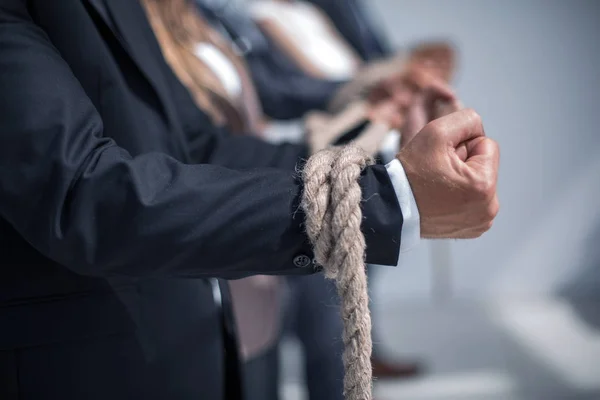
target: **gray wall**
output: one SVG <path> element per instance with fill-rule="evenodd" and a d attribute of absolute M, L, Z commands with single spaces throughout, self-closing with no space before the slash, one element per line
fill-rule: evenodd
<path fill-rule="evenodd" d="M 405 257 L 402 268 L 384 270 L 375 281 L 381 290 L 379 295 L 388 300 L 400 298 L 429 298 L 433 268 L 432 252 L 450 251 L 449 259 L 438 264 L 451 264 L 451 281 L 455 297 L 506 296 L 529 296 L 551 291 L 575 274 L 585 265 L 599 261 L 586 259 L 590 247 L 600 245 L 600 238 L 590 236 L 600 224 L 600 144 L 598 95 L 600 91 L 600 0 L 367 0 L 373 2 L 389 35 L 398 47 L 427 38 L 449 37 L 460 49 L 460 70 L 456 81 L 457 89 L 467 106 L 473 107 L 482 115 L 487 133 L 500 143 L 502 154 L 499 187 L 501 210 L 492 231 L 476 241 L 450 243 L 446 250 L 443 243 L 427 243 Z"/>

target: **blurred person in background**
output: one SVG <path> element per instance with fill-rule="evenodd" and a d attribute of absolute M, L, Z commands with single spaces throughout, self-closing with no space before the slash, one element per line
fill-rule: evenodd
<path fill-rule="evenodd" d="M 346 79 L 350 76 L 363 73 L 382 79 L 388 74 L 388 68 L 394 68 L 406 60 L 406 54 L 393 51 L 383 33 L 377 28 L 371 7 L 361 0 L 253 0 L 251 10 L 252 16 L 262 29 L 296 64 L 308 74 L 330 80 Z M 430 70 L 445 80 L 450 81 L 456 69 L 455 50 L 450 43 L 442 41 L 422 43 L 408 50 L 409 57 L 415 63 Z M 377 314 L 373 314 L 373 331 L 374 342 L 372 362 L 374 376 L 380 378 L 405 378 L 415 376 L 421 372 L 422 366 L 419 362 L 391 360 L 383 354 L 380 337 L 377 328 Z M 401 133 L 401 145 L 406 144 L 418 132 L 418 128 L 405 126 Z M 375 268 L 368 268 L 370 282 L 371 300 L 373 293 Z M 306 43 L 307 36 L 313 39 Z M 335 109 L 335 101 L 331 106 Z M 421 102 L 422 98 L 415 101 Z"/>
<path fill-rule="evenodd" d="M 211 28 L 189 3 L 179 0 L 172 0 L 168 2 L 145 0 L 144 4 L 166 60 L 196 100 L 198 106 L 211 115 L 215 124 L 225 126 L 234 132 L 260 134 L 266 121 L 244 62 L 215 30 Z M 289 281 L 293 300 L 284 313 L 296 324 L 295 331 L 307 349 L 306 372 L 312 399 L 340 397 L 343 372 L 341 361 L 341 321 L 337 312 L 336 296 L 332 283 L 318 277 L 314 279 L 297 279 Z M 248 278 L 230 282 L 236 319 L 241 339 L 241 351 L 246 361 L 246 388 L 252 398 L 275 398 L 277 394 L 277 356 L 274 338 L 278 332 L 279 279 L 265 276 Z M 335 137 L 345 134 L 341 130 Z"/>
<path fill-rule="evenodd" d="M 360 11 L 358 2 L 347 3 L 325 1 L 328 13 L 334 13 L 336 23 L 348 25 L 344 31 L 352 38 L 347 42 L 323 12 L 307 3 L 286 1 L 254 1 L 250 7 L 254 20 L 244 13 L 244 7 L 231 1 L 197 0 L 200 9 L 224 34 L 229 36 L 233 44 L 245 58 L 249 66 L 266 113 L 270 112 L 277 118 L 288 118 L 292 110 L 298 110 L 292 117 L 296 118 L 304 116 L 308 126 L 317 130 L 332 119 L 327 114 L 310 110 L 327 111 L 333 102 L 333 109 L 337 109 L 338 99 L 352 99 L 369 91 L 377 96 L 385 96 L 388 84 L 379 85 L 377 80 L 385 82 L 386 76 L 401 68 L 403 64 L 410 63 L 426 68 L 446 80 L 450 79 L 455 69 L 454 50 L 449 44 L 442 42 L 424 43 L 409 50 L 409 57 L 393 55 L 381 37 L 370 29 L 372 25 Z M 320 320 L 330 321 L 331 333 L 341 330 L 341 325 L 335 326 L 336 302 L 332 284 L 312 277 L 294 280 L 289 285 L 291 298 L 313 299 L 314 304 L 290 301 L 291 307 L 286 314 L 290 330 L 298 335 L 305 351 L 305 373 L 311 394 L 328 389 L 311 383 L 320 376 L 331 374 L 339 377 L 341 368 L 338 358 L 326 359 L 339 352 L 340 344 L 333 341 L 339 334 L 323 335 L 328 341 L 318 339 L 310 330 L 320 328 Z M 375 345 L 373 361 L 374 375 L 379 378 L 405 378 L 417 375 L 421 370 L 421 365 L 413 361 L 392 361 L 383 356 L 380 346 Z M 302 54 L 302 49 L 310 49 L 306 53 L 321 64 L 330 61 L 335 65 L 348 61 L 345 75 L 319 73 Z M 418 129 L 405 126 L 401 136 L 403 144 L 408 142 Z M 392 134 L 388 139 L 392 149 L 399 147 Z M 374 322 L 373 335 L 376 343 L 380 343 L 378 331 Z M 373 268 L 368 268 L 369 276 L 373 284 Z M 354 25 L 353 19 L 361 20 Z"/>
<path fill-rule="evenodd" d="M 357 58 L 358 70 L 342 79 L 333 79 L 325 77 L 316 77 L 303 70 L 292 56 L 270 35 L 265 33 L 252 18 L 248 7 L 233 0 L 194 0 L 206 18 L 222 35 L 229 38 L 235 51 L 244 57 L 257 89 L 265 115 L 274 120 L 312 119 L 305 117 L 315 110 L 337 112 L 345 108 L 354 100 L 363 98 L 386 77 L 392 75 L 411 63 L 430 70 L 448 82 L 454 70 L 454 53 L 452 47 L 445 43 L 425 43 L 414 46 L 387 59 L 364 63 Z M 304 29 L 298 29 L 298 41 L 306 48 L 313 44 L 319 44 L 319 40 L 307 41 L 310 36 L 305 35 Z M 348 48 L 339 34 L 332 38 L 333 48 L 340 44 Z M 319 46 L 314 53 L 326 59 L 330 58 L 329 54 L 321 54 Z M 322 17 L 319 22 L 324 22 Z"/>
<path fill-rule="evenodd" d="M 326 14 L 335 28 L 344 38 L 347 42 L 360 57 L 363 61 L 371 61 L 393 56 L 394 52 L 385 34 L 382 30 L 377 17 L 373 11 L 373 7 L 368 4 L 365 0 L 303 0 L 316 6 Z"/>
<path fill-rule="evenodd" d="M 143 4 L 167 62 L 192 94 L 198 106 L 211 116 L 214 124 L 224 126 L 234 132 L 255 134 L 260 137 L 266 121 L 252 81 L 249 77 L 244 60 L 240 58 L 218 33 L 209 26 L 190 3 L 182 0 L 161 1 L 143 0 Z M 245 361 L 245 389 L 249 398 L 264 399 L 277 398 L 278 383 L 275 338 L 278 334 L 280 285 L 277 277 L 258 276 L 230 282 L 235 316 L 241 340 L 240 349 Z M 300 289 L 303 298 L 300 305 L 286 309 L 285 314 L 301 315 L 307 313 L 308 317 L 301 317 L 296 331 L 308 349 L 307 376 L 311 390 L 311 398 L 335 398 L 342 395 L 343 366 L 341 362 L 341 322 L 336 308 L 326 307 L 322 302 L 335 297 L 331 290 L 333 284 L 319 277 L 315 279 L 301 279 L 289 282 L 293 294 Z M 369 111 L 369 122 L 382 123 L 382 115 L 374 102 Z M 383 133 L 395 127 L 393 121 L 383 121 L 385 125 Z M 339 141 L 347 133 L 341 130 L 332 139 Z M 388 101 L 383 107 L 390 109 Z M 300 296 L 292 296 L 296 301 Z"/>
<path fill-rule="evenodd" d="M 310 245 L 302 228 L 303 218 L 296 211 L 302 184 L 294 172 L 299 159 L 310 156 L 308 145 L 271 145 L 249 137 L 231 135 L 202 112 L 166 62 L 142 8 L 137 0 L 65 0 L 59 5 L 43 0 L 3 0 L 0 4 L 0 146 L 0 236 L 3 240 L 0 321 L 0 396 L 4 399 L 108 399 L 152 398 L 236 400 L 244 397 L 240 391 L 235 326 L 231 323 L 228 285 L 218 278 L 235 279 L 257 274 L 314 274 Z M 399 238 L 404 236 L 401 196 L 418 197 L 421 226 L 416 236 L 468 238 L 481 235 L 494 217 L 497 152 L 494 142 L 484 137 L 478 115 L 467 109 L 431 123 L 387 166 L 367 166 L 359 183 L 369 202 L 362 203 L 368 261 L 388 265 L 398 263 Z M 422 147 L 432 141 L 445 150 L 450 139 L 456 152 L 441 152 Z M 457 199 L 452 190 L 458 184 L 469 194 Z M 465 196 L 478 206 L 464 215 Z M 460 174 L 468 171 L 478 178 L 465 181 Z M 446 178 L 432 188 L 431 176 Z M 459 164 L 448 168 L 449 158 Z"/>
<path fill-rule="evenodd" d="M 385 50 L 378 43 L 369 51 L 362 50 L 368 54 L 368 58 L 363 57 L 346 39 L 337 29 L 335 25 L 320 8 L 308 2 L 296 0 L 254 0 L 249 3 L 249 12 L 255 22 L 268 37 L 272 43 L 309 76 L 332 81 L 353 82 L 352 86 L 347 84 L 329 101 L 329 111 L 336 111 L 343 107 L 352 98 L 363 93 L 365 88 L 378 82 L 398 70 L 400 66 L 408 61 L 414 62 L 449 81 L 454 71 L 454 52 L 452 46 L 445 42 L 425 43 L 414 48 L 388 54 L 384 51 L 379 55 L 379 50 Z M 376 39 L 376 35 L 370 35 L 369 41 Z M 352 13 L 352 2 L 351 7 L 346 13 Z M 334 6 L 329 4 L 330 11 Z"/>
<path fill-rule="evenodd" d="M 392 48 L 372 5 L 363 0 L 304 0 L 324 12 L 339 33 L 364 62 L 371 62 L 394 57 L 395 52 Z M 377 315 L 374 311 L 375 307 L 371 306 L 373 326 L 372 333 L 374 340 L 372 363 L 374 376 L 381 378 L 397 378 L 410 376 L 419 372 L 423 366 L 416 362 L 392 360 L 383 354 L 381 336 L 377 328 Z M 420 58 L 430 63 L 432 59 L 441 68 L 446 79 L 450 79 L 456 69 L 455 49 L 447 43 L 439 41 L 420 46 L 413 50 Z M 368 268 L 370 299 L 374 298 L 373 289 L 375 282 L 376 268 Z M 418 130 L 417 126 L 409 127 L 405 126 L 402 134 L 404 145 Z"/>
<path fill-rule="evenodd" d="M 235 136 L 217 126 L 198 107 L 167 64 L 138 0 L 66 0 L 61 2 L 5 0 L 0 3 L 0 192 L 1 280 L 0 307 L 0 399 L 195 399 L 236 400 L 242 398 L 235 327 L 232 322 L 228 287 L 221 278 L 241 278 L 257 274 L 313 274 L 312 253 L 296 203 L 302 187 L 294 169 L 300 160 L 310 155 L 308 146 L 286 144 L 275 146 L 249 137 Z M 362 180 L 364 195 L 383 194 L 363 208 L 371 217 L 365 224 L 387 233 L 377 239 L 378 251 L 369 251 L 366 257 L 396 262 L 398 247 L 393 238 L 401 233 L 402 215 L 389 174 L 383 166 L 366 167 Z"/>

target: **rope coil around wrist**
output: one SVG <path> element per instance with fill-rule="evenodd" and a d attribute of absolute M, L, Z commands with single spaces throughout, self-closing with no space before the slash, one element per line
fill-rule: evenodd
<path fill-rule="evenodd" d="M 371 333 L 371 320 L 368 305 L 367 280 L 365 270 L 365 239 L 361 230 L 362 214 L 360 203 L 363 197 L 359 181 L 362 170 L 373 162 L 372 158 L 358 146 L 349 145 L 342 147 L 335 147 L 320 151 L 309 158 L 303 171 L 304 191 L 301 204 L 306 216 L 306 225 L 307 233 L 313 245 L 317 262 L 323 266 L 326 277 L 335 281 L 341 304 L 341 314 L 344 326 L 343 337 L 344 348 L 343 361 L 345 370 L 344 385 L 344 395 L 346 400 L 372 400 Z"/>

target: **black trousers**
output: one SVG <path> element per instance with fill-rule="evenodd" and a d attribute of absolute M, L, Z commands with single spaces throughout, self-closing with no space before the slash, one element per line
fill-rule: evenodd
<path fill-rule="evenodd" d="M 341 356 L 342 350 L 342 326 L 339 314 L 339 303 L 333 282 L 327 280 L 319 274 L 288 279 L 289 290 L 285 310 L 285 333 L 291 334 L 299 338 L 304 356 L 304 376 L 310 400 L 343 400 L 343 365 Z M 245 400 L 278 400 L 279 363 L 277 346 L 273 346 L 271 349 L 246 363 L 243 368 Z"/>
<path fill-rule="evenodd" d="M 247 362 L 243 366 L 243 378 L 244 400 L 278 400 L 279 378 L 278 346 L 273 346 L 265 352 Z"/>

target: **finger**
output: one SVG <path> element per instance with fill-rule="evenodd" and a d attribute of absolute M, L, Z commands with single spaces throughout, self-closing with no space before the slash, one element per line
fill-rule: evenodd
<path fill-rule="evenodd" d="M 457 102 L 456 94 L 452 89 L 450 85 L 440 79 L 435 77 L 431 77 L 428 82 L 425 83 L 424 90 L 426 97 L 433 99 L 438 100 L 449 102 Z"/>
<path fill-rule="evenodd" d="M 416 94 L 408 88 L 404 86 L 399 86 L 393 89 L 392 98 L 399 108 L 407 109 L 414 102 L 416 98 Z"/>
<path fill-rule="evenodd" d="M 411 69 L 392 82 L 385 88 L 399 105 L 408 106 L 413 103 L 415 96 L 421 95 L 425 97 L 428 103 L 438 99 L 445 101 L 453 101 L 455 96 L 451 88 L 442 81 L 425 72 L 420 69 Z"/>
<path fill-rule="evenodd" d="M 464 108 L 461 102 L 457 98 L 449 101 L 437 101 L 434 106 L 434 119 L 440 118 L 460 110 Z"/>
<path fill-rule="evenodd" d="M 383 84 L 383 83 L 375 86 L 371 89 L 367 95 L 368 102 L 372 104 L 376 104 L 383 101 L 391 96 L 391 91 L 389 85 Z"/>
<path fill-rule="evenodd" d="M 491 139 L 486 137 L 474 139 L 471 143 L 466 143 L 468 154 L 464 166 L 463 173 L 468 176 L 470 181 L 476 183 L 482 194 L 492 197 L 496 195 L 496 187 L 498 178 L 499 160 L 499 148 L 496 142 Z"/>
<path fill-rule="evenodd" d="M 429 115 L 429 120 L 433 120 L 457 111 L 461 109 L 460 104 L 454 92 L 450 86 L 439 78 L 435 78 L 430 81 L 424 90 L 425 102 Z"/>
<path fill-rule="evenodd" d="M 484 164 L 489 165 L 495 170 L 497 170 L 499 163 L 499 145 L 493 140 L 486 137 L 482 137 L 466 142 L 467 156 L 466 163 L 477 164 L 486 163 Z"/>
<path fill-rule="evenodd" d="M 406 117 L 404 125 L 401 130 L 401 144 L 405 145 L 428 123 L 428 119 L 424 104 L 424 99 L 422 95 L 416 95 L 413 103 L 406 113 Z"/>
<path fill-rule="evenodd" d="M 422 67 L 417 65 L 409 65 L 403 72 L 399 74 L 395 80 L 396 84 L 402 85 L 407 87 L 414 91 L 422 91 L 429 86 L 430 82 L 435 79 L 434 75 Z"/>
<path fill-rule="evenodd" d="M 426 58 L 423 64 L 427 68 L 434 74 L 446 82 L 450 82 L 453 76 L 455 67 L 455 62 L 453 54 L 447 53 L 447 55 L 441 54 L 437 55 L 432 58 Z"/>
<path fill-rule="evenodd" d="M 485 233 L 491 229 L 494 222 L 494 220 L 489 220 L 472 227 L 466 228 L 457 232 L 453 233 L 453 238 L 460 239 L 475 239 L 481 237 Z"/>
<path fill-rule="evenodd" d="M 455 109 L 455 111 L 457 111 L 461 110 L 465 108 L 463 103 L 460 100 L 456 99 L 452 101 L 452 107 L 456 108 Z"/>
<path fill-rule="evenodd" d="M 459 144 L 485 135 L 481 119 L 477 113 L 471 109 L 464 109 L 437 119 L 429 124 L 431 131 L 435 134 L 443 136 L 449 146 L 456 148 Z"/>
<path fill-rule="evenodd" d="M 434 97 L 440 97 L 448 100 L 455 98 L 454 92 L 446 80 L 441 77 L 429 68 L 421 65 L 417 65 L 413 64 L 408 66 L 404 72 L 399 77 L 396 81 L 416 91 L 427 91 L 434 95 Z"/>
<path fill-rule="evenodd" d="M 399 113 L 395 113 L 392 117 L 391 119 L 390 128 L 394 130 L 400 130 L 402 126 L 404 123 L 405 119 L 404 115 Z"/>
<path fill-rule="evenodd" d="M 500 204 L 497 193 L 495 193 L 494 197 L 490 205 L 490 216 L 491 214 L 493 220 L 496 218 L 500 211 Z"/>
<path fill-rule="evenodd" d="M 453 64 L 455 57 L 455 49 L 452 43 L 443 41 L 445 42 L 436 42 L 424 43 L 412 48 L 410 52 L 410 56 L 412 60 L 424 60 L 431 61 L 437 64 Z"/>
<path fill-rule="evenodd" d="M 460 143 L 456 149 L 456 154 L 459 159 L 463 162 L 467 161 L 468 153 L 467 147 L 465 143 Z"/>

